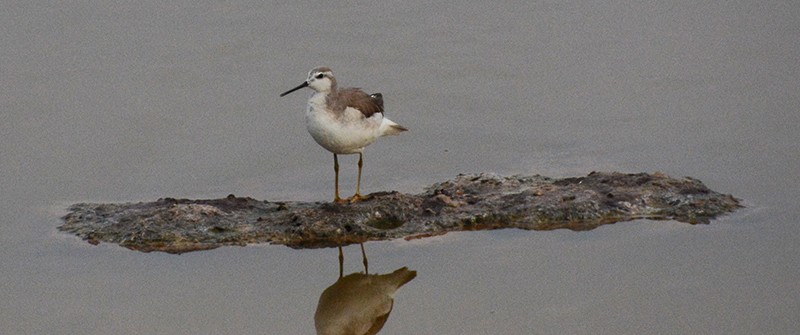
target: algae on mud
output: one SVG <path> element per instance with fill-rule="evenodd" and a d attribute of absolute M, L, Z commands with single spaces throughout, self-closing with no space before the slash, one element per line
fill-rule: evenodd
<path fill-rule="evenodd" d="M 216 248 L 222 246 L 261 243 L 281 244 L 296 248 L 328 247 L 376 240 L 421 238 L 455 231 L 512 228 L 531 230 L 551 230 L 555 229 L 588 230 L 606 224 L 637 219 L 673 220 L 694 224 L 709 223 L 711 219 L 742 207 L 736 197 L 711 191 L 700 181 L 692 178 L 674 179 L 662 173 L 625 174 L 621 173 L 593 172 L 584 177 L 557 179 L 540 176 L 499 176 L 491 174 L 460 174 L 455 179 L 431 185 L 418 195 L 393 192 L 371 193 L 365 200 L 350 204 L 319 202 L 272 202 L 231 196 L 221 199 L 198 200 L 165 198 L 152 202 L 112 204 L 74 204 L 59 229 L 76 235 L 93 244 L 103 242 L 114 243 L 133 250 L 179 253 Z"/>

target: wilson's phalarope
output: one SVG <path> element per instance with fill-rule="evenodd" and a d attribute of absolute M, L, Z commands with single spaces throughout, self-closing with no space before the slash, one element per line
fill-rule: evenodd
<path fill-rule="evenodd" d="M 348 88 L 338 89 L 336 80 L 333 75 L 331 69 L 324 67 L 318 67 L 309 72 L 306 81 L 294 88 L 281 94 L 281 97 L 305 87 L 309 87 L 315 91 L 309 98 L 305 118 L 307 129 L 315 141 L 324 148 L 333 153 L 334 159 L 335 183 L 335 202 L 356 201 L 361 200 L 360 189 L 360 182 L 363 163 L 363 149 L 379 137 L 398 134 L 408 129 L 384 117 L 383 99 L 381 93 L 368 94 L 358 88 Z M 355 154 L 359 154 L 358 169 L 358 180 L 355 195 L 347 200 L 339 198 L 338 181 L 339 167 L 337 154 Z"/>

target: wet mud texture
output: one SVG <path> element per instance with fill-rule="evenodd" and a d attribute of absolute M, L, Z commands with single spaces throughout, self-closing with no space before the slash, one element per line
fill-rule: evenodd
<path fill-rule="evenodd" d="M 280 244 L 295 248 L 319 248 L 376 240 L 421 238 L 459 231 L 516 228 L 528 230 L 551 230 L 556 229 L 589 230 L 605 224 L 638 219 L 673 220 L 694 224 L 706 224 L 719 215 L 731 212 L 742 206 L 737 198 L 709 190 L 701 181 L 691 178 L 675 179 L 661 173 L 628 174 L 593 172 L 584 177 L 557 179 L 540 176 L 515 176 L 507 177 L 490 174 L 458 175 L 455 179 L 431 185 L 421 194 L 405 194 L 397 192 L 382 192 L 370 194 L 366 200 L 350 204 L 338 204 L 326 202 L 272 202 L 232 196 L 221 199 L 199 200 L 166 198 L 151 202 L 112 204 L 78 204 L 71 206 L 59 230 L 77 235 L 92 244 L 103 242 L 114 243 L 133 250 L 178 253 L 217 248 L 221 246 L 263 243 Z"/>

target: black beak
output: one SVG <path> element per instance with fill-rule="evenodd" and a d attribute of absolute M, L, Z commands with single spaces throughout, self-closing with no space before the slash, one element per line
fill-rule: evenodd
<path fill-rule="evenodd" d="M 306 87 L 309 85 L 308 82 L 303 82 L 302 84 L 292 89 L 281 94 L 280 93 L 280 97 L 282 97 L 302 88 Z"/>

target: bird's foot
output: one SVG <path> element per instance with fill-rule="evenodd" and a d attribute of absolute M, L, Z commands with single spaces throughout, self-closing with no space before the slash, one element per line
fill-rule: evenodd
<path fill-rule="evenodd" d="M 369 196 L 364 196 L 358 193 L 349 198 L 345 198 L 335 197 L 333 201 L 333 202 L 337 204 L 341 204 L 354 203 L 369 199 Z"/>
<path fill-rule="evenodd" d="M 361 201 L 366 200 L 370 197 L 366 196 L 362 196 L 361 194 L 357 193 L 348 199 L 350 203 L 355 203 Z"/>

